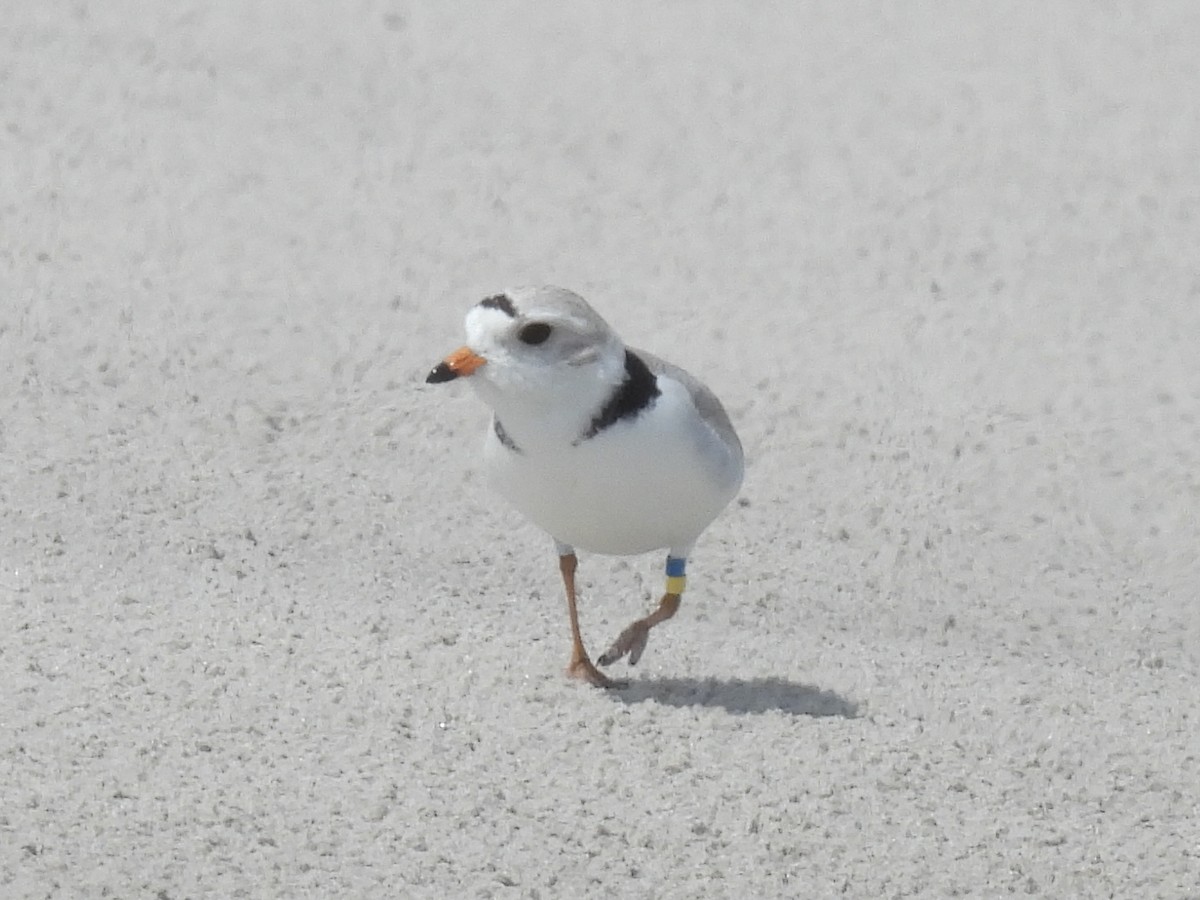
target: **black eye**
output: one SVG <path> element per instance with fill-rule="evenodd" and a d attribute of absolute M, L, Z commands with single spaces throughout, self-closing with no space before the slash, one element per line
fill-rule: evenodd
<path fill-rule="evenodd" d="M 522 327 L 518 333 L 518 338 L 524 343 L 530 345 L 537 345 L 546 341 L 550 336 L 552 329 L 550 325 L 542 322 L 533 322 Z"/>

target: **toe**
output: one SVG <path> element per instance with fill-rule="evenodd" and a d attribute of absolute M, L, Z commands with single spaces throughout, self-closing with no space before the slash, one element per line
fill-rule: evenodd
<path fill-rule="evenodd" d="M 633 636 L 628 652 L 628 661 L 630 665 L 636 665 L 640 659 L 646 647 L 648 641 L 649 631 L 648 627 L 640 630 Z"/>
<path fill-rule="evenodd" d="M 572 660 L 567 668 L 566 673 L 569 677 L 585 681 L 596 687 L 609 689 L 623 686 L 620 682 L 615 681 L 596 668 L 587 658 L 579 660 Z"/>
<path fill-rule="evenodd" d="M 646 646 L 648 639 L 649 629 L 641 622 L 636 622 L 624 630 L 609 649 L 597 659 L 600 665 L 610 665 L 628 654 L 630 665 L 635 664 L 640 658 Z"/>

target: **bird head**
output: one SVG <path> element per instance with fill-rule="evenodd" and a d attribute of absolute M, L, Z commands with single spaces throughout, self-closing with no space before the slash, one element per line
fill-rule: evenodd
<path fill-rule="evenodd" d="M 465 319 L 467 343 L 443 359 L 428 375 L 426 382 L 440 383 L 466 377 L 484 402 L 502 415 L 523 414 L 553 416 L 556 411 L 580 417 L 590 416 L 597 404 L 624 378 L 624 344 L 606 322 L 580 296 L 561 288 L 545 286 L 510 290 L 484 299 L 471 308 Z"/>

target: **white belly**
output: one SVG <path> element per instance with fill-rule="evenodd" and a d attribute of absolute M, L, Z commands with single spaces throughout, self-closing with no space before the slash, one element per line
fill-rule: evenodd
<path fill-rule="evenodd" d="M 691 410 L 664 398 L 633 420 L 618 422 L 591 439 L 535 452 L 524 448 L 518 453 L 504 446 L 489 429 L 485 450 L 486 467 L 491 485 L 517 508 L 558 541 L 589 552 L 625 555 L 666 548 L 685 556 L 697 538 L 736 494 L 742 475 L 740 453 L 722 444 Z"/>

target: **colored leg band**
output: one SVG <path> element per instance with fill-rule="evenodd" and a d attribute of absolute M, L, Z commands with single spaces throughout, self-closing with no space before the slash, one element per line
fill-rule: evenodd
<path fill-rule="evenodd" d="M 666 593 L 679 595 L 683 593 L 686 583 L 685 572 L 687 559 L 668 556 L 666 564 Z"/>

